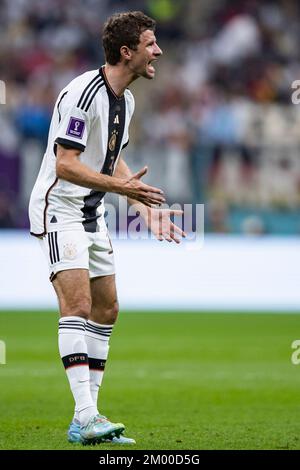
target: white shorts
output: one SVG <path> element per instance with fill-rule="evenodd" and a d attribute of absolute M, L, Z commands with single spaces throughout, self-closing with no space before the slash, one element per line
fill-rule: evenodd
<path fill-rule="evenodd" d="M 73 269 L 87 269 L 91 278 L 102 276 L 111 275 L 115 273 L 114 257 L 111 243 L 106 226 L 100 232 L 91 233 L 81 230 L 66 230 L 47 233 L 43 238 L 39 239 L 43 251 L 46 256 L 49 265 L 50 279 L 52 281 L 57 273 L 61 271 Z"/>

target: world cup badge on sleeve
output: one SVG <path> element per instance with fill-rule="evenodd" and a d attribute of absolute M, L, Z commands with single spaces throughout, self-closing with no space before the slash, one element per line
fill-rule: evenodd
<path fill-rule="evenodd" d="M 73 117 L 71 117 L 69 123 L 67 130 L 67 135 L 81 139 L 82 139 L 85 125 L 85 122 L 81 119 Z"/>

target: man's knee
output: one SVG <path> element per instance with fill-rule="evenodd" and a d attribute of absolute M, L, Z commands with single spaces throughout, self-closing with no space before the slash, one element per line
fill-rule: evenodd
<path fill-rule="evenodd" d="M 110 310 L 110 317 L 113 323 L 117 320 L 118 315 L 119 311 L 119 306 L 118 301 L 115 301 L 112 306 Z"/>
<path fill-rule="evenodd" d="M 79 300 L 74 299 L 70 302 L 67 304 L 65 301 L 64 305 L 61 305 L 61 312 L 63 316 L 78 316 L 87 319 L 90 317 L 91 309 L 91 300 L 88 298 L 83 298 L 81 299 L 77 299 Z"/>
<path fill-rule="evenodd" d="M 114 301 L 112 304 L 106 307 L 98 308 L 95 306 L 92 307 L 91 315 L 91 319 L 96 322 L 104 324 L 114 324 L 116 321 L 118 316 L 119 310 L 119 306 L 118 301 Z"/>

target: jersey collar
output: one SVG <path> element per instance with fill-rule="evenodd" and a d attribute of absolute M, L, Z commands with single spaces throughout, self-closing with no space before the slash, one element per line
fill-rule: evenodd
<path fill-rule="evenodd" d="M 99 70 L 99 72 L 103 79 L 108 92 L 113 98 L 117 100 L 121 100 L 124 99 L 124 94 L 120 96 L 117 95 L 111 87 L 108 81 L 105 71 L 105 67 L 103 64 Z"/>

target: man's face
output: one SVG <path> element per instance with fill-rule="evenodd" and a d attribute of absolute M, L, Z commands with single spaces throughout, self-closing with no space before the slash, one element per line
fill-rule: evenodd
<path fill-rule="evenodd" d="M 152 63 L 155 59 L 156 61 L 161 54 L 162 56 L 162 51 L 159 47 L 156 42 L 156 38 L 152 30 L 145 30 L 140 36 L 140 42 L 136 51 L 132 51 L 132 58 L 129 63 L 129 67 L 134 73 L 137 77 L 142 76 L 148 79 L 153 79 L 155 75 L 155 69 Z"/>

